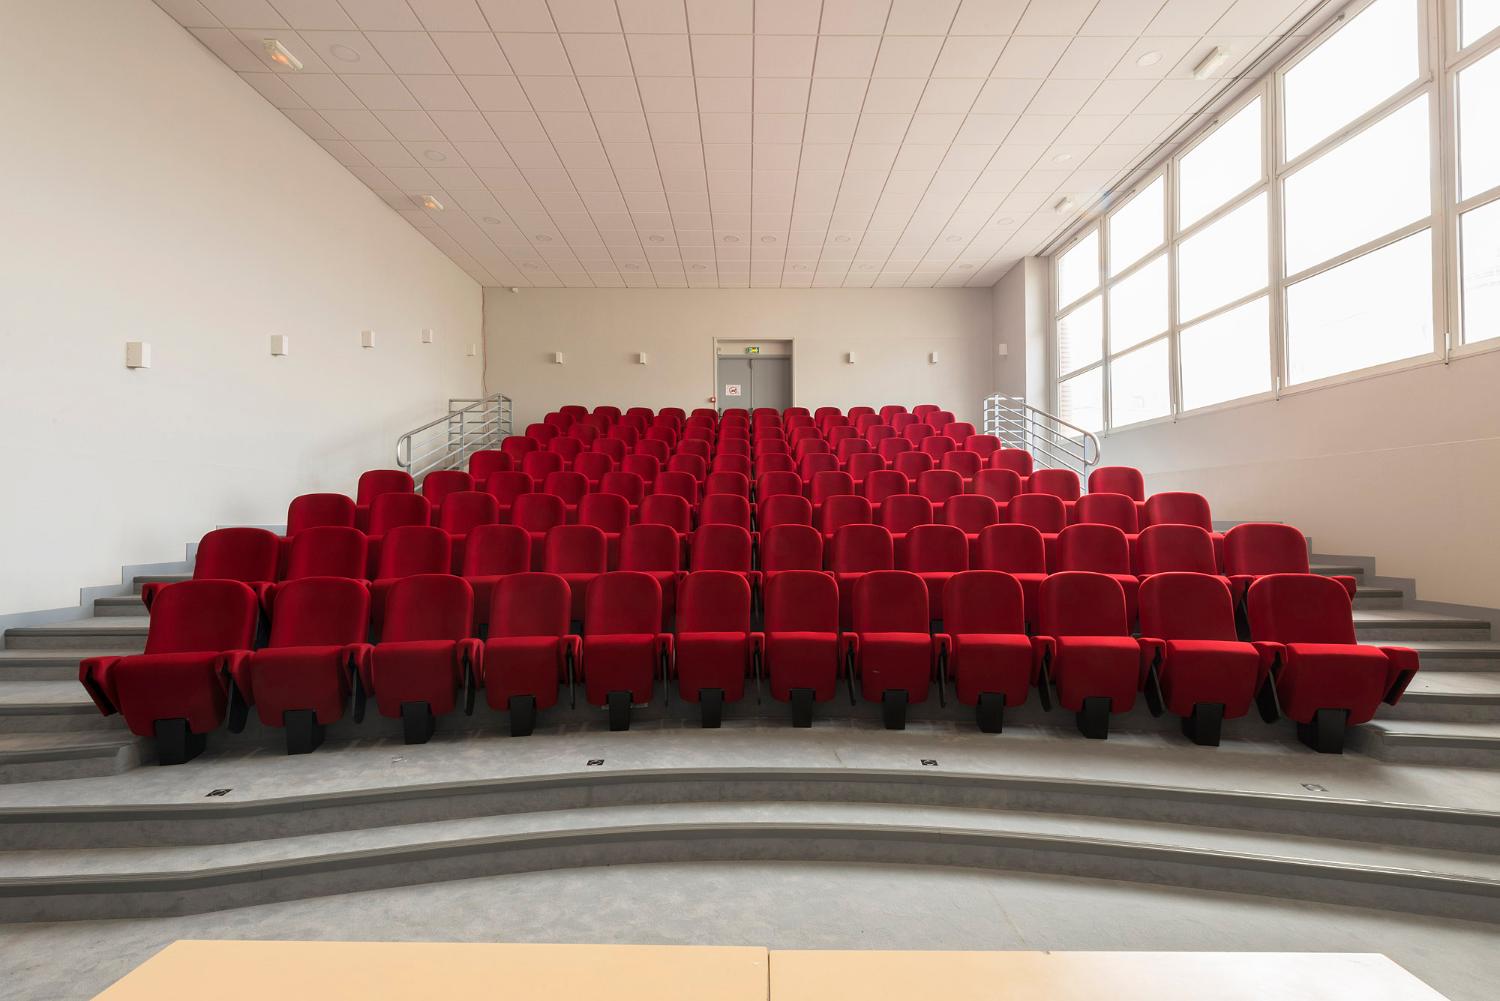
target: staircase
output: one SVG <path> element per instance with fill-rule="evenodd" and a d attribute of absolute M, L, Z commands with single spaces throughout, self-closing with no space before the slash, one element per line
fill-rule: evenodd
<path fill-rule="evenodd" d="M 0 783 L 100 776 L 125 771 L 142 763 L 148 744 L 129 735 L 119 717 L 101 718 L 77 681 L 77 661 L 87 656 L 142 651 L 148 623 L 138 595 L 142 582 L 182 579 L 171 575 L 137 576 L 134 594 L 96 599 L 90 619 L 7 629 L 0 655 Z M 1350 751 L 1397 763 L 1500 767 L 1500 648 L 1487 621 L 1439 614 L 1410 607 L 1412 596 L 1401 589 L 1364 583 L 1367 565 L 1344 565 L 1314 557 L 1315 572 L 1351 575 L 1360 581 L 1354 612 L 1360 640 L 1408 646 L 1421 652 L 1422 669 L 1398 707 L 1383 706 L 1375 721 L 1351 730 Z M 1175 731 L 1175 719 L 1153 720 L 1140 709 L 1116 721 L 1112 729 Z M 1274 742 L 1290 738 L 1290 723 L 1267 728 L 1257 721 L 1239 721 L 1238 736 Z M 1028 706 L 1019 709 L 1014 723 L 1063 727 L 1062 716 L 1046 717 Z M 380 718 L 368 718 L 360 728 L 347 730 L 350 737 L 384 735 Z M 937 718 L 969 722 L 967 711 L 951 704 Z M 496 720 L 481 725 L 478 717 L 466 724 L 470 730 L 492 725 L 495 736 L 505 732 Z M 251 732 L 239 738 L 224 738 L 226 748 L 254 737 Z M 848 714 L 845 703 L 827 715 L 831 718 Z M 780 712 L 779 704 L 761 715 Z"/>

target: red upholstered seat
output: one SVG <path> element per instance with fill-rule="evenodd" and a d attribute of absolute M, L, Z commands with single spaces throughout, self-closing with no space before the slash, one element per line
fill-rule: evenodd
<path fill-rule="evenodd" d="M 1132 572 L 1128 541 L 1124 533 L 1114 526 L 1097 524 L 1079 524 L 1066 527 L 1059 535 L 1056 546 L 1057 560 L 1048 562 L 1053 571 L 1087 571 L 1108 575 L 1114 578 L 1120 586 L 1126 603 L 1127 625 L 1132 625 L 1137 621 L 1139 582 Z"/>
<path fill-rule="evenodd" d="M 795 570 L 822 570 L 824 563 L 823 559 L 824 537 L 817 530 L 806 524 L 783 523 L 762 529 L 760 543 L 760 567 L 764 574 Z"/>
<path fill-rule="evenodd" d="M 590 493 L 582 499 L 578 509 L 577 524 L 596 527 L 604 533 L 610 570 L 616 568 L 618 563 L 620 536 L 631 522 L 631 506 L 625 497 L 614 493 Z"/>
<path fill-rule="evenodd" d="M 610 707 L 610 729 L 628 729 L 630 705 L 648 702 L 659 671 L 664 683 L 672 651 L 672 636 L 661 631 L 661 588 L 654 575 L 624 571 L 599 575 L 589 587 L 586 603 L 582 662 L 587 702 Z"/>
<path fill-rule="evenodd" d="M 939 639 L 947 675 L 952 678 L 959 703 L 976 707 L 978 725 L 984 732 L 1001 732 L 1004 708 L 1024 703 L 1038 676 L 1032 642 L 1026 632 L 1023 594 L 1019 584 L 1011 574 L 987 570 L 971 570 L 952 575 L 944 592 L 944 633 Z"/>
<path fill-rule="evenodd" d="M 1201 494 L 1187 492 L 1162 492 L 1150 496 L 1144 506 L 1144 526 L 1163 524 L 1183 524 L 1194 525 L 1210 532 L 1214 544 L 1217 564 L 1224 566 L 1224 536 L 1213 531 L 1212 518 L 1208 502 Z"/>
<path fill-rule="evenodd" d="M 358 481 L 356 500 L 357 507 L 356 520 L 356 527 L 369 531 L 370 508 L 376 497 L 388 493 L 413 493 L 415 489 L 415 482 L 409 474 L 401 470 L 369 470 L 362 474 Z"/>
<path fill-rule="evenodd" d="M 845 525 L 868 524 L 872 521 L 871 505 L 866 498 L 850 495 L 836 495 L 830 497 L 819 512 L 815 509 L 814 516 L 820 530 L 826 538 L 830 538 Z"/>
<path fill-rule="evenodd" d="M 825 557 L 838 585 L 840 597 L 840 624 L 844 629 L 852 625 L 854 585 L 867 572 L 894 569 L 894 545 L 890 532 L 881 526 L 862 524 L 848 524 L 839 528 L 825 547 Z"/>
<path fill-rule="evenodd" d="M 772 496 L 783 495 L 793 495 L 804 497 L 802 480 L 795 472 L 784 471 L 768 471 L 761 473 L 756 482 L 755 495 L 758 503 L 763 504 Z"/>
<path fill-rule="evenodd" d="M 881 507 L 879 522 L 891 535 L 898 563 L 904 558 L 905 541 L 908 533 L 918 526 L 935 523 L 932 501 L 919 494 L 896 494 L 886 498 Z"/>
<path fill-rule="evenodd" d="M 454 711 L 455 693 L 464 688 L 471 692 L 482 649 L 479 640 L 470 638 L 473 615 L 473 592 L 470 584 L 462 578 L 445 574 L 410 576 L 394 582 L 387 597 L 385 619 L 378 643 L 360 667 L 365 692 L 374 694 L 379 713 L 388 718 L 403 718 L 406 744 L 425 743 L 433 731 L 434 718 Z"/>
<path fill-rule="evenodd" d="M 543 556 L 543 547 L 548 532 L 553 528 L 566 523 L 566 507 L 563 498 L 547 493 L 529 493 L 517 497 L 512 506 L 511 523 L 527 531 L 531 539 L 531 549 L 533 569 L 540 569 Z"/>
<path fill-rule="evenodd" d="M 1143 476 L 1138 468 L 1124 466 L 1101 466 L 1094 469 L 1089 475 L 1088 484 L 1088 493 L 1111 493 L 1122 494 L 1137 502 L 1144 503 L 1146 498 Z"/>
<path fill-rule="evenodd" d="M 1380 703 L 1397 704 L 1419 666 L 1417 653 L 1407 648 L 1358 645 L 1348 592 L 1336 581 L 1313 574 L 1273 574 L 1257 578 L 1249 587 L 1246 604 L 1251 636 L 1270 663 L 1281 711 L 1299 725 L 1299 738 L 1319 751 L 1341 752 L 1345 727 L 1372 719 Z"/>
<path fill-rule="evenodd" d="M 376 560 L 371 577 L 371 618 L 378 632 L 383 620 L 385 598 L 391 584 L 398 579 L 419 574 L 446 574 L 452 570 L 452 542 L 447 533 L 437 527 L 408 525 L 394 528 L 384 537 L 376 551 Z"/>
<path fill-rule="evenodd" d="M 1001 442 L 997 436 L 989 434 L 970 434 L 963 442 L 964 449 L 979 454 L 987 465 L 992 454 L 1001 448 Z"/>
<path fill-rule="evenodd" d="M 752 630 L 752 592 L 746 577 L 736 572 L 697 569 L 683 577 L 679 587 L 673 667 L 679 694 L 687 702 L 700 704 L 704 727 L 717 727 L 723 703 L 739 701 L 745 696 L 745 679 L 752 674 L 761 651 L 762 637 Z"/>
<path fill-rule="evenodd" d="M 971 489 L 975 478 L 983 466 L 983 457 L 978 453 L 962 450 L 954 450 L 946 453 L 941 457 L 939 468 L 945 471 L 951 471 L 959 474 L 966 491 Z"/>
<path fill-rule="evenodd" d="M 1099 492 L 1086 494 L 1075 503 L 1072 513 L 1072 519 L 1075 524 L 1097 524 L 1113 526 L 1129 536 L 1135 536 L 1140 530 L 1136 502 L 1124 494 Z"/>
<path fill-rule="evenodd" d="M 645 496 L 637 512 L 637 523 L 668 525 L 681 534 L 687 534 L 692 529 L 692 508 L 687 499 L 677 494 L 659 493 Z"/>
<path fill-rule="evenodd" d="M 912 484 L 906 475 L 896 470 L 885 469 L 870 472 L 866 478 L 861 492 L 870 502 L 873 517 L 878 517 L 885 500 L 891 496 L 912 493 Z"/>
<path fill-rule="evenodd" d="M 662 459 L 656 456 L 638 451 L 623 458 L 620 464 L 621 471 L 635 474 L 640 478 L 646 490 L 650 490 L 661 470 Z M 644 442 L 640 445 L 649 444 Z"/>
<path fill-rule="evenodd" d="M 1143 580 L 1140 592 L 1141 644 L 1156 672 L 1165 711 L 1183 718 L 1183 732 L 1198 744 L 1217 746 L 1221 719 L 1243 717 L 1266 680 L 1267 667 L 1255 647 L 1238 639 L 1230 590 L 1224 578 L 1201 573 L 1163 572 Z M 1185 526 L 1156 526 L 1160 528 L 1189 528 Z"/>
<path fill-rule="evenodd" d="M 949 498 L 962 495 L 965 491 L 961 475 L 955 471 L 943 469 L 934 469 L 923 473 L 916 479 L 916 492 L 929 499 L 932 504 L 935 520 L 941 523 L 945 506 Z"/>
<path fill-rule="evenodd" d="M 851 455 L 846 466 L 846 471 L 854 482 L 857 492 L 863 492 L 863 487 L 870 473 L 886 470 L 886 460 L 872 451 L 862 451 Z"/>
<path fill-rule="evenodd" d="M 1086 737 L 1107 738 L 1109 715 L 1129 712 L 1142 685 L 1146 662 L 1140 645 L 1129 633 L 1123 589 L 1113 576 L 1085 571 L 1067 571 L 1050 574 L 1041 585 L 1037 652 L 1055 687 L 1062 708 L 1076 712 L 1078 727 Z"/>
<path fill-rule="evenodd" d="M 572 471 L 557 471 L 547 475 L 542 482 L 541 492 L 561 498 L 565 508 L 565 517 L 569 520 L 576 520 L 577 505 L 589 491 L 588 479 L 582 474 Z"/>
<path fill-rule="evenodd" d="M 132 734 L 156 738 L 159 764 L 178 764 L 196 756 L 204 747 L 203 735 L 219 726 L 225 719 L 229 670 L 238 658 L 247 657 L 254 640 L 260 611 L 256 593 L 243 581 L 204 579 L 179 582 L 163 590 L 153 608 L 144 654 L 96 657 L 81 661 L 78 678 L 103 715 L 121 714 Z"/>
<path fill-rule="evenodd" d="M 533 492 L 535 484 L 529 474 L 518 471 L 509 472 L 499 471 L 490 474 L 485 483 L 485 491 L 496 497 L 498 505 L 497 515 L 500 523 L 510 523 L 512 510 L 515 499 L 520 495 Z"/>
<path fill-rule="evenodd" d="M 432 509 L 431 524 L 439 525 L 442 507 L 447 497 L 453 493 L 475 490 L 475 481 L 469 473 L 461 470 L 447 469 L 439 469 L 427 473 L 422 482 L 422 495 L 426 497 Z"/>
<path fill-rule="evenodd" d="M 715 524 L 737 525 L 749 533 L 752 526 L 752 510 L 750 502 L 744 495 L 727 494 L 710 494 L 704 497 L 699 506 L 699 526 Z"/>
<path fill-rule="evenodd" d="M 555 452 L 532 452 L 525 455 L 521 461 L 521 470 L 531 476 L 534 482 L 541 483 L 550 473 L 559 472 L 564 468 L 565 460 L 563 456 Z"/>
<path fill-rule="evenodd" d="M 281 548 L 281 539 L 269 530 L 246 527 L 235 527 L 213 530 L 203 536 L 196 551 L 192 578 L 196 580 L 215 579 L 239 581 L 248 584 L 259 599 L 278 577 Z M 152 609 L 158 596 L 173 583 L 147 582 L 142 586 L 142 600 L 148 610 Z"/>
<path fill-rule="evenodd" d="M 984 494 L 965 494 L 949 498 L 944 511 L 944 523 L 960 529 L 965 535 L 969 550 L 969 561 L 972 566 L 978 566 L 978 538 L 983 530 L 999 522 L 999 508 L 994 499 Z"/>
<path fill-rule="evenodd" d="M 622 534 L 618 570 L 645 572 L 656 578 L 661 589 L 662 599 L 662 631 L 669 631 L 675 616 L 675 600 L 677 584 L 683 568 L 684 535 L 669 525 L 642 523 L 631 526 Z"/>
<path fill-rule="evenodd" d="M 286 536 L 291 537 L 306 529 L 325 526 L 352 527 L 356 525 L 356 504 L 351 498 L 339 493 L 312 493 L 295 497 L 288 506 Z"/>
<path fill-rule="evenodd" d="M 1154 574 L 1169 572 L 1186 572 L 1215 575 L 1218 571 L 1210 533 L 1196 526 L 1182 525 L 1156 525 L 1145 528 L 1139 535 L 1134 550 L 1133 567 L 1141 579 Z"/>
<path fill-rule="evenodd" d="M 778 443 L 781 447 L 774 451 L 769 449 L 766 443 L 757 443 L 754 470 L 758 478 L 768 473 L 795 472 L 797 467 L 795 460 L 784 451 L 784 443 Z"/>
<path fill-rule="evenodd" d="M 911 442 L 902 437 L 895 436 L 895 432 L 892 428 L 892 434 L 879 439 L 876 444 L 876 453 L 889 462 L 893 462 L 901 454 L 915 450 Z"/>
<path fill-rule="evenodd" d="M 1048 576 L 1045 546 L 1042 534 L 1034 526 L 1004 523 L 981 530 L 979 538 L 977 568 L 1008 573 L 1015 577 L 1023 592 L 1027 632 L 1035 632 L 1040 613 L 1040 592 L 1042 581 Z"/>
<path fill-rule="evenodd" d="M 342 578 L 310 577 L 288 583 L 271 595 L 271 629 L 268 645 L 231 665 L 235 697 L 254 707 L 263 726 L 286 728 L 287 753 L 305 753 L 313 750 L 322 742 L 323 727 L 342 718 L 357 673 L 367 662 L 371 648 L 366 642 L 371 606 L 370 590 L 364 582 Z M 436 528 L 409 526 L 394 531 L 401 533 L 437 533 L 446 547 L 447 536 Z M 242 724 L 235 709 L 231 709 L 231 729 L 237 732 Z M 444 549 L 440 565 L 447 567 L 447 553 Z"/>
<path fill-rule="evenodd" d="M 571 594 L 571 619 L 583 620 L 586 591 L 593 580 L 608 570 L 607 542 L 603 531 L 593 525 L 557 525 L 547 533 L 543 548 L 542 571 L 562 577 L 569 585 Z"/>
<path fill-rule="evenodd" d="M 282 580 L 287 581 L 313 576 L 329 576 L 362 579 L 367 571 L 367 540 L 364 534 L 351 527 L 320 526 L 304 529 L 290 539 Z"/>
<path fill-rule="evenodd" d="M 615 460 L 604 452 L 593 451 L 580 453 L 573 460 L 573 472 L 584 476 L 589 492 L 598 490 L 603 477 L 615 469 Z"/>
<path fill-rule="evenodd" d="M 743 473 L 735 471 L 720 471 L 709 472 L 704 485 L 704 493 L 705 497 L 724 494 L 730 494 L 748 499 L 750 494 L 750 483 L 748 477 Z"/>
<path fill-rule="evenodd" d="M 839 596 L 833 577 L 823 572 L 807 570 L 788 570 L 771 574 L 766 583 L 764 622 L 765 636 L 764 669 L 773 699 L 793 703 L 794 726 L 811 726 L 812 703 L 832 700 L 841 668 L 839 649 Z"/>
<path fill-rule="evenodd" d="M 482 450 L 471 453 L 469 458 L 468 471 L 477 487 L 482 488 L 491 473 L 512 470 L 515 464 L 511 457 L 502 450 Z"/>
<path fill-rule="evenodd" d="M 453 561 L 452 569 L 454 573 L 460 572 L 468 533 L 482 525 L 499 523 L 499 503 L 496 497 L 485 491 L 464 491 L 448 495 L 439 518 L 439 527 L 450 536 Z"/>
<path fill-rule="evenodd" d="M 756 506 L 757 528 L 763 533 L 776 526 L 783 524 L 812 525 L 812 507 L 810 502 L 799 494 L 788 493 L 771 495 L 762 497 Z"/>
<path fill-rule="evenodd" d="M 656 476 L 652 489 L 654 494 L 674 495 L 682 498 L 691 506 L 696 506 L 699 498 L 699 487 L 701 480 L 691 473 L 679 469 L 675 470 L 669 469 L 663 471 Z"/>
<path fill-rule="evenodd" d="M 641 476 L 633 472 L 618 470 L 604 474 L 600 482 L 599 493 L 617 495 L 625 499 L 631 509 L 638 508 L 645 495 L 645 483 Z"/>
<path fill-rule="evenodd" d="M 514 525 L 483 525 L 471 530 L 466 540 L 461 567 L 462 575 L 470 584 L 474 594 L 475 626 L 482 627 L 488 623 L 494 586 L 504 577 L 531 571 L 531 536 L 525 529 Z"/>
<path fill-rule="evenodd" d="M 954 575 L 969 570 L 968 544 L 963 532 L 952 526 L 936 524 L 924 524 L 910 529 L 902 548 L 901 568 L 919 575 L 927 587 L 929 614 L 933 621 L 945 620 L 943 598 L 947 584 Z"/>
<path fill-rule="evenodd" d="M 689 546 L 691 572 L 710 570 L 732 572 L 742 575 L 753 591 L 758 591 L 760 574 L 753 569 L 753 541 L 749 532 L 739 525 L 710 523 L 700 525 L 693 534 Z"/>
<path fill-rule="evenodd" d="M 1016 473 L 1023 481 L 1031 476 L 1034 468 L 1033 460 L 1030 452 L 1020 449 L 1002 447 L 990 454 L 989 468 L 1009 470 Z"/>
<path fill-rule="evenodd" d="M 882 702 L 884 723 L 888 729 L 904 729 L 907 705 L 926 701 L 936 662 L 938 643 L 930 634 L 926 586 L 918 575 L 897 569 L 866 572 L 854 583 L 852 630 L 841 635 L 841 649 L 865 700 Z"/>
<path fill-rule="evenodd" d="M 908 451 L 897 454 L 892 461 L 891 468 L 903 474 L 914 484 L 922 474 L 934 469 L 936 464 L 931 455 L 918 451 Z"/>
<path fill-rule="evenodd" d="M 1243 596 L 1255 579 L 1265 575 L 1282 573 L 1305 574 L 1310 572 L 1307 540 L 1300 531 L 1289 525 L 1273 523 L 1244 523 L 1233 527 L 1224 536 L 1223 564 L 1237 596 Z M 1351 576 L 1339 575 L 1331 578 L 1344 587 L 1352 601 L 1357 589 L 1357 580 Z"/>

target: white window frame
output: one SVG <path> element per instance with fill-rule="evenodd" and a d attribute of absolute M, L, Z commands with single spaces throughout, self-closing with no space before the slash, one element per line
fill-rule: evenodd
<path fill-rule="evenodd" d="M 1102 360 L 1069 375 L 1102 366 L 1103 436 L 1126 428 L 1134 430 L 1190 416 L 1239 407 L 1449 361 L 1454 358 L 1500 350 L 1500 338 L 1463 343 L 1462 284 L 1459 220 L 1462 214 L 1500 199 L 1500 184 L 1458 202 L 1457 78 L 1460 71 L 1500 49 L 1500 28 L 1459 50 L 1459 0 L 1418 0 L 1418 76 L 1414 81 L 1289 161 L 1283 162 L 1285 74 L 1375 0 L 1354 0 L 1333 21 L 1238 96 L 1184 145 L 1139 179 L 1113 206 L 1081 227 L 1053 257 L 1054 290 L 1057 257 L 1092 232 L 1098 232 L 1104 338 Z M 1283 183 L 1290 173 L 1331 151 L 1422 94 L 1429 103 L 1432 214 L 1293 274 L 1285 275 L 1285 232 Z M 1433 340 L 1431 352 L 1290 386 L 1286 345 L 1287 287 L 1426 229 L 1432 238 Z M 1180 243 L 1265 191 L 1268 199 L 1268 286 L 1193 318 L 1190 327 L 1263 296 L 1268 296 L 1270 390 L 1261 393 L 1184 411 L 1179 353 L 1178 258 Z M 1120 275 L 1109 275 L 1109 227 L 1112 214 L 1159 178 L 1164 178 L 1165 231 L 1168 260 L 1168 331 L 1127 349 L 1134 352 L 1165 336 L 1169 341 L 1171 414 L 1116 429 L 1112 422 L 1109 296 L 1111 287 L 1151 260 L 1162 248 L 1156 247 Z M 1261 179 L 1185 229 L 1178 231 L 1177 185 L 1180 162 L 1219 126 L 1258 98 L 1262 101 Z M 1057 385 L 1061 380 L 1056 349 L 1056 322 L 1063 314 L 1053 296 L 1052 405 L 1057 407 Z"/>

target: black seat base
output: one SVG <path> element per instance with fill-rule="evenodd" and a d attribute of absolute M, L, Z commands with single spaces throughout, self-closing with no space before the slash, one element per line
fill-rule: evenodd
<path fill-rule="evenodd" d="M 792 726 L 799 728 L 808 728 L 812 726 L 815 690 L 808 688 L 797 688 L 790 691 L 790 700 L 792 712 Z"/>
<path fill-rule="evenodd" d="M 508 698 L 508 708 L 510 716 L 511 735 L 515 737 L 532 736 L 537 716 L 536 697 L 532 695 L 516 695 Z"/>
<path fill-rule="evenodd" d="M 435 718 L 427 701 L 412 701 L 401 703 L 404 743 L 408 745 L 426 743 L 435 731 Z"/>
<path fill-rule="evenodd" d="M 1347 729 L 1348 709 L 1318 709 L 1310 723 L 1298 723 L 1297 732 L 1299 740 L 1307 746 L 1320 753 L 1343 754 Z"/>
<path fill-rule="evenodd" d="M 630 729 L 631 701 L 631 693 L 627 691 L 612 691 L 607 694 L 606 704 L 608 709 L 609 727 L 610 731 L 626 731 Z"/>
<path fill-rule="evenodd" d="M 316 711 L 309 709 L 304 710 L 286 710 L 283 714 L 283 725 L 285 729 L 286 750 L 289 755 L 310 753 L 318 748 L 323 742 L 326 728 L 316 720 Z"/>
<path fill-rule="evenodd" d="M 191 760 L 201 754 L 206 745 L 206 735 L 192 733 L 185 718 L 157 719 L 153 725 L 157 756 L 157 764 L 162 765 L 172 765 L 181 764 Z"/>
<path fill-rule="evenodd" d="M 981 692 L 978 697 L 976 708 L 976 719 L 979 730 L 985 733 L 1002 733 L 1003 719 L 1005 700 L 1003 693 Z"/>
<path fill-rule="evenodd" d="M 1215 703 L 1196 703 L 1191 714 L 1183 717 L 1181 723 L 1182 733 L 1194 743 L 1203 746 L 1220 746 L 1221 734 L 1225 708 L 1223 704 Z"/>
<path fill-rule="evenodd" d="M 1109 730 L 1109 721 L 1111 705 L 1111 699 L 1104 697 L 1088 697 L 1083 700 L 1083 707 L 1076 715 L 1077 728 L 1082 735 L 1090 739 L 1107 739 Z"/>
<path fill-rule="evenodd" d="M 703 728 L 721 728 L 724 699 L 724 693 L 722 689 L 714 688 L 701 688 L 698 694 L 702 724 Z"/>
<path fill-rule="evenodd" d="M 882 695 L 882 719 L 885 728 L 889 730 L 904 730 L 906 726 L 906 718 L 909 699 L 909 693 L 904 690 L 885 690 Z"/>

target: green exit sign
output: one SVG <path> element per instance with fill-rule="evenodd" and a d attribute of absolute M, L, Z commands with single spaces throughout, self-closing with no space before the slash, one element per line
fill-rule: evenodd
<path fill-rule="evenodd" d="M 745 353 L 748 355 L 758 355 L 760 352 L 760 346 L 753 346 L 745 348 Z"/>

